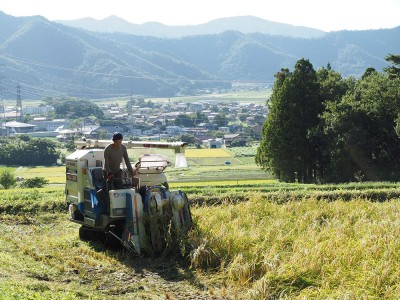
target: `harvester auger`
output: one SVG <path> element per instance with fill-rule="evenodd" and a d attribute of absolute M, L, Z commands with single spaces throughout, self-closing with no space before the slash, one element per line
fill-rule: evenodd
<path fill-rule="evenodd" d="M 135 180 L 130 179 L 128 170 L 122 165 L 123 174 L 117 189 L 113 187 L 112 179 L 106 179 L 103 173 L 104 157 L 104 148 L 111 142 L 106 140 L 88 140 L 84 141 L 76 141 L 77 150 L 66 158 L 66 201 L 69 206 L 70 220 L 81 225 L 79 235 L 82 239 L 117 240 L 126 248 L 139 255 L 146 253 L 158 254 L 165 249 L 168 239 L 176 237 L 181 233 L 185 234 L 191 227 L 192 223 L 189 201 L 185 193 L 179 190 L 170 191 L 164 169 L 172 164 L 167 157 L 159 154 L 148 154 L 142 155 L 137 163 L 133 164 L 137 169 Z M 124 141 L 123 143 L 128 149 L 135 148 L 148 148 L 170 149 L 175 151 L 175 167 L 186 167 L 187 165 L 184 149 L 187 144 L 183 142 L 148 142 Z M 176 233 L 171 235 L 171 227 Z"/>

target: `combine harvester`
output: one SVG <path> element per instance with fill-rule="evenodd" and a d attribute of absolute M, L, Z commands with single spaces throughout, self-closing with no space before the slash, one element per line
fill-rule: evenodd
<path fill-rule="evenodd" d="M 123 171 L 121 189 L 113 189 L 113 179 L 105 179 L 103 174 L 104 156 L 104 148 L 111 142 L 106 140 L 88 140 L 86 141 L 76 141 L 77 150 L 66 158 L 66 200 L 69 206 L 70 220 L 81 225 L 79 232 L 80 238 L 87 240 L 92 239 L 105 241 L 118 240 L 124 247 L 138 255 L 147 254 L 161 254 L 172 240 L 180 237 L 190 229 L 192 222 L 188 198 L 181 190 L 170 191 L 164 171 L 171 163 L 167 157 L 157 154 L 143 154 L 135 165 L 137 169 L 134 183 L 125 166 L 121 167 Z M 148 148 L 170 149 L 175 151 L 175 167 L 187 167 L 184 149 L 187 144 L 182 142 L 147 142 L 125 141 L 123 143 L 127 149 L 138 148 Z"/>

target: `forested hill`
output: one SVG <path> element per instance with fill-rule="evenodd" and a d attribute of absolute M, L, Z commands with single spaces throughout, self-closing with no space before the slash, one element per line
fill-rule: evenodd
<path fill-rule="evenodd" d="M 258 33 L 246 34 L 235 31 L 227 31 L 219 34 L 191 36 L 177 39 L 168 39 L 112 33 L 96 33 L 78 29 L 52 22 L 40 16 L 30 17 L 13 17 L 0 12 L 0 72 L 3 97 L 16 98 L 15 86 L 20 83 L 23 98 L 41 98 L 51 96 L 112 97 L 121 95 L 140 94 L 146 96 L 171 96 L 179 94 L 192 94 L 200 90 L 210 90 L 230 87 L 232 81 L 253 82 L 268 86 L 273 82 L 275 74 L 282 68 L 292 69 L 298 59 L 303 58 L 309 59 L 316 69 L 329 63 L 334 69 L 346 77 L 350 75 L 359 76 L 370 66 L 379 71 L 388 64 L 384 58 L 389 53 L 400 53 L 400 27 L 389 29 L 362 31 L 343 31 L 328 33 L 322 37 L 313 39 L 306 39 L 267 35 Z"/>

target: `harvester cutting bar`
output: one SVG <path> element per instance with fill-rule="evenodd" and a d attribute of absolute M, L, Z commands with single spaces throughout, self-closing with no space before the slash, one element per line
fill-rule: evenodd
<path fill-rule="evenodd" d="M 122 143 L 128 148 L 157 148 L 170 149 L 174 149 L 175 151 L 183 149 L 188 144 L 184 142 L 151 142 L 145 141 L 147 142 L 135 141 L 123 141 Z M 89 148 L 104 148 L 112 142 L 108 140 L 92 140 L 86 139 L 88 140 L 75 141 L 75 145 L 76 145 L 78 149 Z"/>

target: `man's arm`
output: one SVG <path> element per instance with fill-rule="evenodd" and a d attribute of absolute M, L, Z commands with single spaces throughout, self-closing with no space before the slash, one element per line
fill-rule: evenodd
<path fill-rule="evenodd" d="M 123 155 L 125 163 L 127 167 L 127 168 L 131 174 L 132 177 L 135 176 L 136 173 L 134 169 L 133 169 L 131 164 L 129 158 L 126 147 L 124 147 L 124 151 Z"/>
<path fill-rule="evenodd" d="M 109 152 L 107 146 L 104 151 L 104 168 L 103 168 L 107 173 L 110 172 L 109 159 Z"/>

